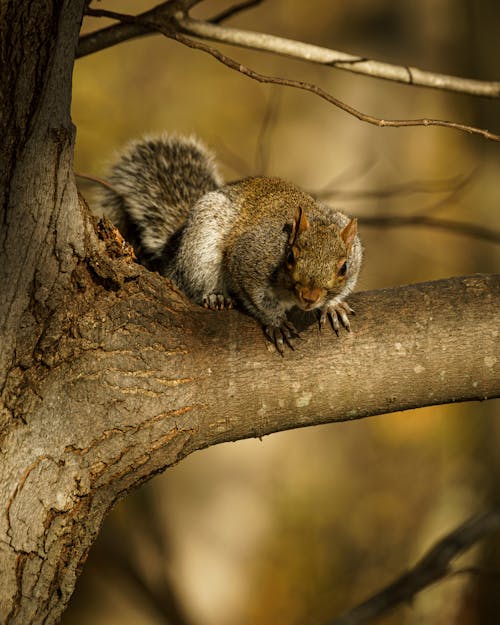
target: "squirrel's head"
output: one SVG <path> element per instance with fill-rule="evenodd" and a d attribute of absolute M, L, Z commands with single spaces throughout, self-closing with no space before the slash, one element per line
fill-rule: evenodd
<path fill-rule="evenodd" d="M 352 218 L 345 227 L 341 228 L 335 224 L 328 224 L 318 221 L 309 221 L 303 208 L 299 206 L 293 220 L 288 242 L 285 264 L 286 271 L 292 284 L 296 305 L 303 310 L 307 311 L 319 308 L 327 301 L 343 290 L 350 273 L 350 254 L 357 231 L 357 220 Z"/>

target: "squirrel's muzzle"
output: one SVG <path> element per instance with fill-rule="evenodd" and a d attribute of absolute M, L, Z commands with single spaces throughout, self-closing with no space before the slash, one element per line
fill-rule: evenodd
<path fill-rule="evenodd" d="M 325 296 L 325 290 L 319 287 L 310 287 L 298 285 L 297 284 L 296 291 L 299 302 L 299 307 L 305 310 L 311 310 L 317 307 L 322 304 Z"/>

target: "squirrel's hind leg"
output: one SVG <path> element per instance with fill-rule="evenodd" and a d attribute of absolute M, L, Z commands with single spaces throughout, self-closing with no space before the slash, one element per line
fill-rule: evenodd
<path fill-rule="evenodd" d="M 201 197 L 192 209 L 182 235 L 176 256 L 175 271 L 175 277 L 179 286 L 193 300 L 208 309 L 217 310 L 234 307 L 234 301 L 230 295 L 226 283 L 224 267 L 224 242 L 233 219 L 230 218 L 234 209 L 226 196 L 219 191 L 212 191 Z"/>

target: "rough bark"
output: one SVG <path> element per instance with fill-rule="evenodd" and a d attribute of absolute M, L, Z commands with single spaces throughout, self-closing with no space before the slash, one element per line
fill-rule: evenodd
<path fill-rule="evenodd" d="M 437 403 L 494 397 L 500 393 L 497 371 L 500 276 L 462 278 L 360 294 L 351 300 L 358 310 L 353 332 L 337 338 L 332 331 L 320 334 L 316 327 L 306 328 L 299 349 L 283 358 L 265 349 L 264 338 L 253 320 L 235 311 L 215 313 L 193 307 L 160 277 L 125 263 L 123 282 L 97 275 L 85 264 L 74 274 L 80 290 L 66 310 L 64 325 L 56 320 L 37 366 L 23 372 L 23 389 L 12 409 L 12 421 L 3 435 L 0 524 L 3 591 L 1 620 L 11 623 L 54 623 L 70 597 L 78 571 L 107 511 L 118 497 L 193 451 L 221 442 L 296 427 L 354 418 Z"/>
<path fill-rule="evenodd" d="M 352 333 L 339 336 L 307 326 L 296 350 L 283 358 L 267 349 L 257 322 L 235 311 L 214 313 L 193 306 L 163 279 L 135 265 L 117 233 L 106 224 L 96 226 L 78 200 L 71 171 L 73 135 L 69 114 L 72 61 L 84 2 L 35 0 L 29 3 L 3 2 L 0 15 L 2 91 L 2 145 L 0 175 L 0 278 L 2 286 L 0 342 L 0 623 L 55 623 L 70 598 L 78 573 L 106 513 L 120 495 L 194 451 L 218 443 L 295 427 L 361 417 L 430 404 L 488 398 L 500 394 L 498 375 L 498 312 L 500 308 L 500 277 L 482 275 L 356 295 L 351 302 L 357 311 Z"/>
<path fill-rule="evenodd" d="M 40 328 L 61 300 L 68 285 L 76 257 L 84 255 L 83 236 L 86 228 L 83 216 L 78 210 L 77 194 L 72 174 L 74 130 L 70 119 L 71 77 L 76 42 L 84 4 L 83 0 L 69 3 L 42 0 L 27 3 L 3 2 L 0 6 L 0 47 L 1 110 L 0 127 L 2 147 L 0 154 L 0 283 L 2 287 L 0 306 L 0 335 L 2 342 L 0 353 L 0 390 L 5 387 L 7 370 L 15 359 L 22 366 L 30 364 L 30 356 L 40 336 Z"/>

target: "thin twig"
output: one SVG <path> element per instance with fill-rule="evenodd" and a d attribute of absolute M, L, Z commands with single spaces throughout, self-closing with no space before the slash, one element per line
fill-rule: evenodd
<path fill-rule="evenodd" d="M 424 589 L 448 575 L 452 572 L 450 568 L 452 560 L 488 534 L 498 529 L 500 525 L 500 512 L 496 510 L 491 510 L 481 515 L 470 519 L 435 544 L 410 571 L 400 577 L 387 587 L 364 602 L 330 622 L 329 625 L 362 625 L 382 616 L 401 604 L 412 600 L 415 595 Z"/>
<path fill-rule="evenodd" d="M 80 173 L 74 172 L 76 177 L 83 179 L 107 188 L 115 193 L 119 195 L 113 186 L 107 181 L 101 178 L 87 174 Z"/>
<path fill-rule="evenodd" d="M 466 223 L 458 221 L 422 215 L 399 216 L 397 215 L 378 215 L 374 216 L 362 216 L 358 217 L 358 222 L 364 226 L 373 227 L 381 227 L 385 228 L 390 227 L 420 226 L 442 230 L 496 244 L 500 244 L 500 232 L 474 223 Z"/>
<path fill-rule="evenodd" d="M 415 67 L 394 65 L 318 46 L 263 33 L 231 28 L 186 17 L 176 20 L 185 33 L 206 39 L 261 51 L 266 51 L 369 76 L 399 82 L 405 84 L 434 88 L 480 96 L 495 98 L 500 98 L 500 82 L 494 81 L 488 82 L 425 71 Z"/>
<path fill-rule="evenodd" d="M 430 213 L 438 211 L 439 209 L 449 207 L 453 200 L 458 199 L 464 190 L 475 177 L 479 168 L 475 168 L 444 197 L 438 201 L 430 204 L 426 207 L 418 209 L 418 215 L 426 215 Z"/>
<path fill-rule="evenodd" d="M 252 8 L 257 5 L 261 4 L 262 0 L 245 0 L 225 10 L 213 17 L 209 23 L 218 24 L 228 19 L 236 14 L 248 9 Z"/>
<path fill-rule="evenodd" d="M 302 42 L 266 34 L 220 26 L 218 22 L 226 19 L 237 10 L 242 10 L 258 3 L 248 0 L 214 17 L 211 22 L 195 20 L 185 15 L 189 6 L 184 5 L 184 14 L 180 14 L 178 4 L 167 2 L 135 17 L 135 24 L 125 23 L 112 26 L 81 37 L 77 52 L 77 58 L 87 55 L 129 39 L 149 33 L 143 22 L 153 17 L 159 18 L 163 15 L 186 33 L 203 38 L 262 51 L 267 51 L 352 72 L 407 84 L 485 97 L 500 98 L 500 82 L 476 80 L 425 71 L 415 67 L 394 65 Z M 97 10 L 88 9 L 87 15 L 99 16 Z M 122 18 L 116 17 L 123 22 L 128 22 Z M 110 11 L 106 17 L 113 17 Z M 101 17 L 106 13 L 101 10 Z"/>
<path fill-rule="evenodd" d="M 138 17 L 101 9 L 88 8 L 85 13 L 86 16 L 99 18 L 102 17 L 116 20 L 120 23 L 103 28 L 80 37 L 78 43 L 76 58 L 80 58 L 137 37 L 154 34 L 154 31 L 147 22 L 148 20 L 164 18 L 168 19 L 173 10 L 172 0 L 168 0 L 148 11 L 143 13 Z"/>
<path fill-rule="evenodd" d="M 487 130 L 455 122 L 435 119 L 424 119 L 392 120 L 382 119 L 362 112 L 333 96 L 317 85 L 307 82 L 266 75 L 260 73 L 247 67 L 216 49 L 200 41 L 194 40 L 176 31 L 171 21 L 166 25 L 157 20 L 147 21 L 142 18 L 104 10 L 89 10 L 89 14 L 109 17 L 132 24 L 137 23 L 145 27 L 162 33 L 166 36 L 194 49 L 197 49 L 209 54 L 228 67 L 262 83 L 275 84 L 291 87 L 314 93 L 331 104 L 362 121 L 380 127 L 394 127 L 437 126 L 450 128 L 482 136 L 493 141 L 500 141 L 500 136 Z M 165 3 L 159 7 L 164 10 Z"/>
<path fill-rule="evenodd" d="M 452 571 L 449 575 L 450 577 L 459 576 L 465 575 L 482 577 L 484 579 L 489 579 L 493 580 L 498 581 L 500 580 L 500 571 L 493 571 L 485 568 L 479 567 L 465 567 Z"/>
<path fill-rule="evenodd" d="M 219 137 L 216 142 L 213 142 L 216 147 L 216 152 L 226 166 L 232 169 L 240 178 L 248 177 L 254 173 L 250 164 L 242 157 L 221 141 Z"/>
<path fill-rule="evenodd" d="M 270 97 L 261 126 L 259 135 L 257 140 L 256 165 L 255 169 L 258 175 L 264 175 L 268 173 L 269 153 L 269 139 L 270 131 L 276 123 L 276 119 L 279 106 L 279 101 L 281 92 L 277 90 L 272 90 Z"/>
<path fill-rule="evenodd" d="M 436 126 L 450 128 L 481 136 L 494 141 L 500 141 L 500 136 L 487 130 L 455 122 L 435 119 L 409 119 L 405 120 L 383 119 L 363 113 L 328 93 L 318 86 L 312 83 L 261 74 L 247 67 L 224 54 L 218 50 L 206 44 L 177 33 L 173 35 L 166 31 L 164 35 L 171 37 L 189 47 L 200 50 L 209 54 L 225 65 L 259 82 L 287 86 L 314 93 L 331 104 L 362 121 L 380 127 L 404 127 L 427 126 Z M 156 27 L 161 31 L 162 27 Z"/>
<path fill-rule="evenodd" d="M 310 194 L 314 197 L 320 199 L 335 199 L 344 201 L 349 200 L 372 199 L 382 199 L 422 194 L 431 194 L 448 191 L 452 190 L 453 194 L 467 185 L 475 172 L 466 176 L 455 176 L 451 178 L 427 181 L 417 180 L 391 185 L 380 189 L 356 190 L 345 190 L 337 188 L 332 188 L 332 182 L 330 181 L 327 186 L 319 191 L 311 191 Z M 334 186 L 338 187 L 338 182 Z"/>

